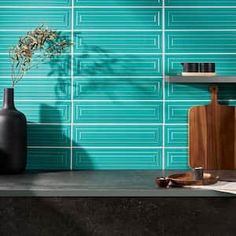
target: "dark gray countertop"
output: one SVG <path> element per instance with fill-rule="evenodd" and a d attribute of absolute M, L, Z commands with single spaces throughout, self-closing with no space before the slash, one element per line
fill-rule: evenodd
<path fill-rule="evenodd" d="M 30 197 L 34 196 L 39 197 L 219 197 L 234 196 L 230 194 L 213 191 L 196 189 L 178 188 L 161 189 L 156 186 L 155 179 L 158 176 L 169 175 L 180 171 L 168 171 L 164 172 L 160 171 L 69 171 L 65 172 L 39 172 L 25 173 L 21 175 L 0 175 L 0 197 L 9 196 L 17 196 Z"/>

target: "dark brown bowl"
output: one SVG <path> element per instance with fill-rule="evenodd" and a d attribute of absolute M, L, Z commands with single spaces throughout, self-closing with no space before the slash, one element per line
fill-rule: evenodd
<path fill-rule="evenodd" d="M 158 177 L 156 178 L 156 182 L 158 186 L 158 187 L 162 188 L 166 188 L 168 185 L 170 181 L 171 180 L 167 177 Z"/>

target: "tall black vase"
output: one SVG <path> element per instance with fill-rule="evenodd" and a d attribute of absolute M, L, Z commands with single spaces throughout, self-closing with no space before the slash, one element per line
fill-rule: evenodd
<path fill-rule="evenodd" d="M 20 173 L 24 171 L 26 166 L 27 150 L 27 124 L 25 115 L 16 109 L 14 103 L 14 88 L 4 88 L 4 94 L 3 107 L 0 113 L 0 173 L 9 174 L 15 174 Z"/>

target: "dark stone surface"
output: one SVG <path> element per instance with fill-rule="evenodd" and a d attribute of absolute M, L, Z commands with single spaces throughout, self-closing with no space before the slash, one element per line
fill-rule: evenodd
<path fill-rule="evenodd" d="M 236 229 L 236 198 L 0 198 L 0 236 L 23 236 L 54 235 L 58 236 L 62 235 L 79 236 L 93 235 L 98 236 L 113 236 L 119 235 L 136 236 L 166 236 L 191 235 L 228 236 L 235 235 Z"/>
<path fill-rule="evenodd" d="M 0 180 L 0 196 L 3 197 L 70 197 L 228 197 L 234 196 L 233 194 L 225 193 L 217 191 L 201 189 L 179 188 L 158 188 L 155 182 L 157 176 L 167 176 L 181 172 L 176 170 L 174 171 L 141 171 L 109 170 L 111 171 L 106 170 L 102 171 L 76 171 L 42 172 L 25 173 L 20 175 L 1 175 Z M 215 175 L 220 177 L 236 180 L 236 171 L 217 171 Z"/>

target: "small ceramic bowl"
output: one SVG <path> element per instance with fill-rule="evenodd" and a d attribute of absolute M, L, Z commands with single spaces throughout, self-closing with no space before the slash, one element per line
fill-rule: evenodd
<path fill-rule="evenodd" d="M 168 187 L 169 183 L 170 183 L 170 179 L 167 177 L 158 177 L 157 179 L 156 177 L 156 182 L 157 184 L 160 188 L 164 188 Z"/>

